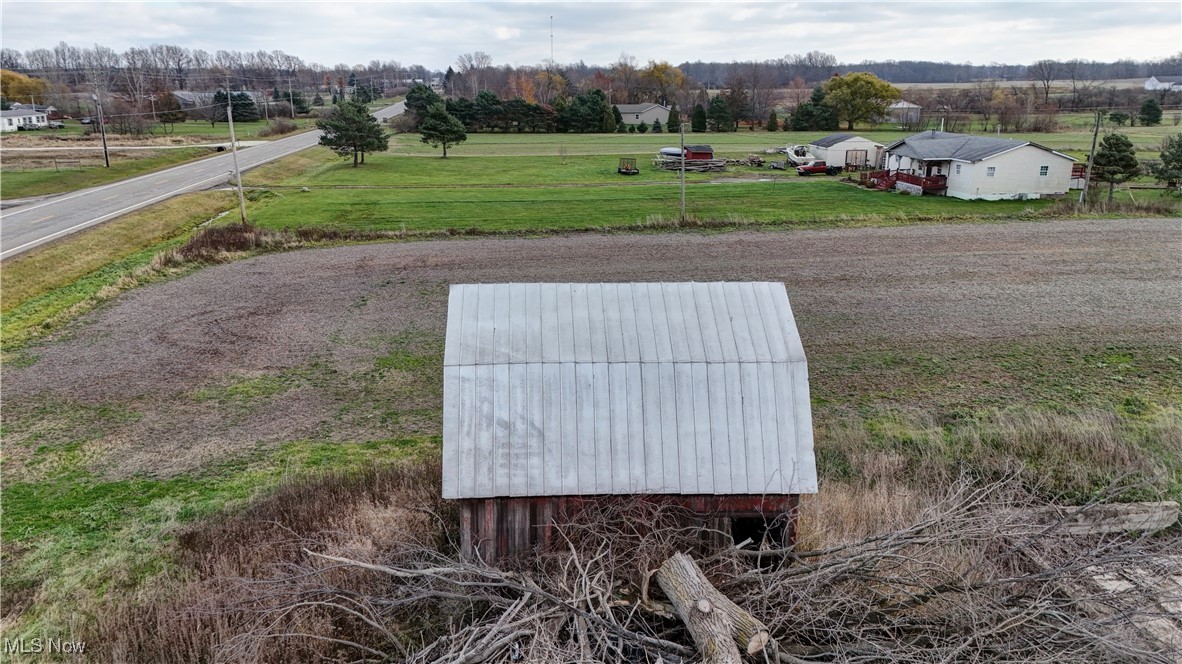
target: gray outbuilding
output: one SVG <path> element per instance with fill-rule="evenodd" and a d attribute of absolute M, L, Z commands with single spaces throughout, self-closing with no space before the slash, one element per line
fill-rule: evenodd
<path fill-rule="evenodd" d="M 463 553 L 489 560 L 546 543 L 552 527 L 583 500 L 633 495 L 686 508 L 719 528 L 779 521 L 779 538 L 792 540 L 797 495 L 817 491 L 806 358 L 783 283 L 743 283 L 537 283 L 458 285 L 451 286 L 444 361 L 443 496 L 461 501 Z"/>

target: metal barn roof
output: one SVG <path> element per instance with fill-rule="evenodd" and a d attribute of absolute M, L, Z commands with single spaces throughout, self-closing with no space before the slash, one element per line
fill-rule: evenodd
<path fill-rule="evenodd" d="M 448 498 L 656 493 L 671 494 L 785 494 L 817 491 L 806 360 L 783 283 L 728 283 L 485 284 L 451 286 L 444 363 L 443 497 Z"/>

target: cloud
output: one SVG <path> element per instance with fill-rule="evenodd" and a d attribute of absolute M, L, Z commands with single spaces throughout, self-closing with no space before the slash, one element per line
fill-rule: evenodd
<path fill-rule="evenodd" d="M 915 59 L 960 62 L 1026 64 L 1043 58 L 1108 60 L 1160 58 L 1179 51 L 1182 7 L 1179 2 L 917 2 L 867 3 L 818 1 L 698 3 L 636 2 L 527 3 L 507 2 L 145 2 L 57 3 L 4 1 L 3 46 L 20 50 L 51 48 L 62 40 L 83 48 L 98 43 L 120 50 L 155 43 L 172 43 L 213 53 L 219 50 L 279 50 L 322 65 L 366 63 L 377 58 L 443 70 L 463 52 L 485 51 L 499 64 L 533 65 L 550 58 L 552 16 L 554 57 L 561 63 L 609 64 L 625 51 L 641 61 L 762 61 L 814 50 L 832 53 L 842 62 Z"/>

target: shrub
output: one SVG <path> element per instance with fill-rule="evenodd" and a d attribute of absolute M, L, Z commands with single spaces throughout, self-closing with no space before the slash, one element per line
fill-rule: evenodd
<path fill-rule="evenodd" d="M 299 128 L 296 123 L 287 119 L 273 119 L 269 121 L 269 125 L 258 132 L 259 137 L 277 136 L 290 133 L 295 131 Z"/>

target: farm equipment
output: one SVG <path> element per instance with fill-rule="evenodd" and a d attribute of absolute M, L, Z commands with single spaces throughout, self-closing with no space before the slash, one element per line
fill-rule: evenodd
<path fill-rule="evenodd" d="M 620 158 L 617 173 L 624 175 L 636 175 L 640 172 L 637 166 L 637 160 L 634 158 Z"/>

